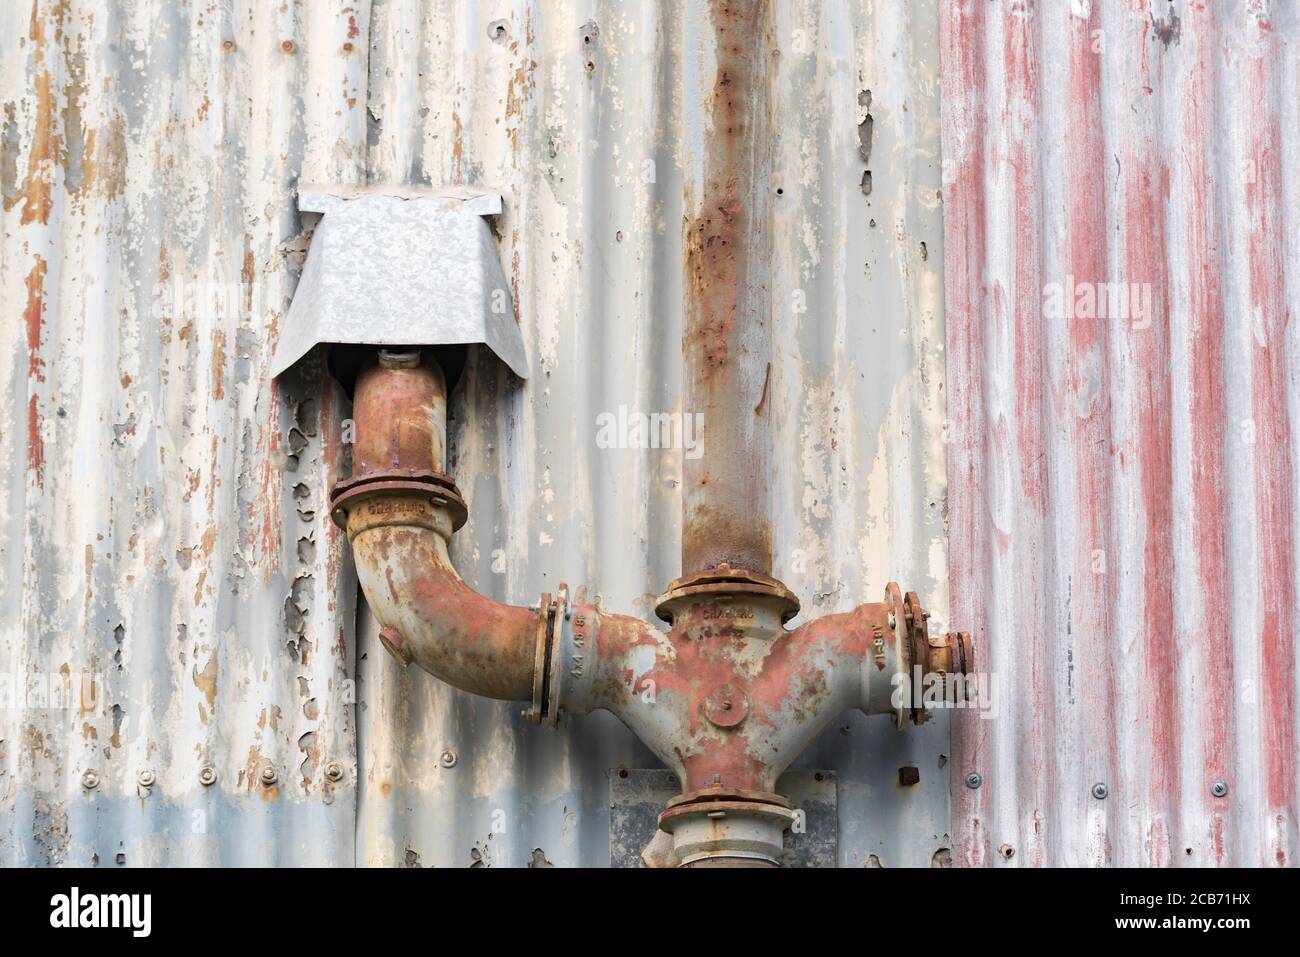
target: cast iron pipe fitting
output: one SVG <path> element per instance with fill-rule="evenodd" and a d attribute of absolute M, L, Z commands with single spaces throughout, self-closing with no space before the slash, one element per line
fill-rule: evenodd
<path fill-rule="evenodd" d="M 566 586 L 542 596 L 536 609 L 502 604 L 480 595 L 463 582 L 450 562 L 447 544 L 466 518 L 465 503 L 445 473 L 446 395 L 442 371 L 429 354 L 383 349 L 356 382 L 354 476 L 333 489 L 331 510 L 352 543 L 359 581 L 390 653 L 404 666 L 412 662 L 459 689 L 497 699 L 529 701 L 532 720 L 557 724 L 560 713 L 580 714 L 603 708 L 617 715 L 679 778 L 684 792 L 670 803 L 659 820 L 682 864 L 776 864 L 795 810 L 775 790 L 779 776 L 811 741 L 845 710 L 894 715 L 899 727 L 929 717 L 912 699 L 894 694 L 899 675 L 965 674 L 974 667 L 968 635 L 929 636 L 925 613 L 915 596 L 890 583 L 883 600 L 786 629 L 800 607 L 797 598 L 773 577 L 721 565 L 674 581 L 655 610 L 670 626 L 667 633 L 639 618 L 609 613 L 595 605 L 569 605 Z"/>
<path fill-rule="evenodd" d="M 446 391 L 444 375 L 435 361 L 417 350 L 380 350 L 376 359 L 358 374 L 354 398 L 355 443 L 352 479 L 337 484 L 331 494 L 332 516 L 347 530 L 362 591 L 381 626 L 381 642 L 403 666 L 412 662 L 444 681 L 470 693 L 506 700 L 530 700 L 539 650 L 546 648 L 551 621 L 546 600 L 536 609 L 501 604 L 484 597 L 466 585 L 452 566 L 447 547 L 452 535 L 467 520 L 466 506 L 454 483 L 445 473 Z"/>

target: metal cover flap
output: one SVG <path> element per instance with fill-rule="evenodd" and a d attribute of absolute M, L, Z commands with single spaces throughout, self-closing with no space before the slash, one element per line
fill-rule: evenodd
<path fill-rule="evenodd" d="M 331 187 L 300 192 L 299 209 L 324 213 L 311 241 L 306 263 L 282 330 L 271 372 L 277 377 L 319 343 L 387 345 L 440 345 L 484 343 L 519 377 L 526 378 L 527 361 L 509 287 L 484 216 L 500 212 L 502 199 L 495 193 L 456 195 L 406 195 Z"/>

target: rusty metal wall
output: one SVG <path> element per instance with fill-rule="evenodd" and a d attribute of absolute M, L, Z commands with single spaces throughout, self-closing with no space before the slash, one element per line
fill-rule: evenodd
<path fill-rule="evenodd" d="M 0 365 L 0 672 L 9 696 L 0 703 L 0 864 L 248 864 L 351 863 L 354 844 L 354 716 L 350 706 L 355 592 L 346 552 L 321 506 L 338 454 L 340 395 L 324 387 L 319 363 L 277 388 L 265 373 L 293 286 L 294 186 L 299 177 L 364 179 L 366 57 L 355 14 L 323 7 L 311 13 L 265 4 L 37 2 L 0 6 L 3 232 L 0 248 L 0 319 L 10 358 Z M 338 786 L 324 777 L 330 761 L 347 770 Z M 83 674 L 73 701 L 52 699 Z M 153 772 L 156 782 L 142 790 L 140 772 Z"/>
<path fill-rule="evenodd" d="M 325 513 L 325 492 L 347 461 L 338 434 L 349 409 L 317 359 L 275 384 L 266 372 L 307 243 L 294 201 L 298 182 L 464 184 L 503 189 L 507 208 L 496 227 L 533 373 L 522 385 L 476 354 L 452 400 L 453 472 L 472 508 L 454 555 L 469 582 L 496 598 L 527 603 L 562 580 L 613 609 L 644 612 L 679 568 L 681 451 L 599 449 L 598 413 L 675 411 L 681 402 L 682 181 L 699 177 L 713 58 L 709 3 L 540 2 L 37 0 L 0 4 L 0 320 L 11 357 L 0 366 L 0 676 L 48 689 L 85 671 L 94 693 L 74 706 L 20 695 L 0 702 L 0 864 L 529 864 L 609 863 L 609 769 L 655 766 L 622 725 L 600 713 L 554 731 L 525 724 L 514 706 L 466 697 L 421 674 L 398 673 L 360 609 L 347 551 Z M 775 1 L 771 16 L 773 246 L 774 571 L 803 597 L 805 616 L 850 608 L 898 578 L 946 619 L 944 352 L 936 3 Z M 944 720 L 900 736 L 887 722 L 846 715 L 800 763 L 837 772 L 840 864 L 927 865 L 947 858 L 949 733 Z M 897 785 L 902 764 L 920 767 L 919 786 Z"/>
<path fill-rule="evenodd" d="M 957 862 L 972 865 L 1295 865 L 1297 861 L 1297 542 L 1300 391 L 1300 283 L 1300 8 L 1290 2 L 1152 0 L 958 0 L 940 5 L 950 432 L 949 460 L 953 617 L 973 630 L 982 663 L 999 675 L 1004 703 L 999 721 L 963 720 L 954 732 L 953 807 Z M 1102 283 L 1133 283 L 1151 294 L 1150 308 L 1099 318 L 1075 293 L 1073 310 L 1059 310 L 1059 291 Z M 972 770 L 985 778 L 978 791 L 962 785 Z"/>

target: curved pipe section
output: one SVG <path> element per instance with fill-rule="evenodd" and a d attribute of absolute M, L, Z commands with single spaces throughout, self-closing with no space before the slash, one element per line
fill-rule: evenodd
<path fill-rule="evenodd" d="M 497 699 L 526 701 L 531 700 L 539 626 L 545 619 L 537 610 L 498 603 L 475 592 L 458 576 L 447 553 L 450 523 L 434 504 L 409 495 L 380 495 L 367 499 L 349 513 L 348 527 L 358 578 L 372 612 L 383 627 L 381 637 L 389 651 L 403 664 L 412 662 L 451 685 L 468 692 Z"/>
<path fill-rule="evenodd" d="M 333 504 L 335 518 L 346 527 L 360 583 L 368 604 L 381 626 L 381 641 L 403 666 L 412 662 L 451 685 L 471 693 L 504 700 L 532 700 L 541 646 L 545 646 L 549 621 L 547 611 L 503 604 L 481 595 L 467 585 L 453 567 L 448 550 L 451 535 L 465 520 L 466 508 L 454 484 L 445 474 L 446 386 L 436 361 L 415 351 L 381 350 L 377 359 L 358 375 L 352 412 L 356 430 L 353 478 L 334 487 Z"/>

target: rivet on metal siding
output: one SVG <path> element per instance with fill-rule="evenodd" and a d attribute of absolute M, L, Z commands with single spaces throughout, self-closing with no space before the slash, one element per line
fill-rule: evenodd
<path fill-rule="evenodd" d="M 137 777 L 137 781 L 140 786 L 146 788 L 151 788 L 156 782 L 156 775 L 154 771 L 146 768 L 139 771 Z"/>
<path fill-rule="evenodd" d="M 217 776 L 214 768 L 210 766 L 203 766 L 199 772 L 199 783 L 205 787 L 210 786 L 216 782 Z"/>
<path fill-rule="evenodd" d="M 278 779 L 278 774 L 274 766 L 268 765 L 261 770 L 260 778 L 263 785 L 268 787 L 274 785 Z"/>
<path fill-rule="evenodd" d="M 235 47 L 235 41 L 228 39 L 222 42 L 222 47 L 224 51 L 229 52 L 233 51 Z"/>
<path fill-rule="evenodd" d="M 440 763 L 443 768 L 451 768 L 455 766 L 457 762 L 457 756 L 454 751 L 447 749 L 442 752 L 440 759 Z"/>
<path fill-rule="evenodd" d="M 286 39 L 281 44 L 282 51 L 287 54 L 291 54 L 295 52 L 295 45 L 292 40 Z"/>
<path fill-rule="evenodd" d="M 1219 780 L 1214 782 L 1211 789 L 1212 793 L 1215 797 L 1223 797 L 1227 795 L 1229 789 L 1227 783 L 1221 780 Z"/>
<path fill-rule="evenodd" d="M 1093 797 L 1098 800 L 1103 800 L 1107 798 L 1109 793 L 1108 785 L 1099 782 L 1092 787 L 1091 792 Z"/>
<path fill-rule="evenodd" d="M 344 773 L 342 766 L 337 762 L 330 762 L 326 768 L 326 778 L 332 782 L 337 782 L 343 779 Z"/>
<path fill-rule="evenodd" d="M 982 783 L 982 775 L 977 772 L 971 772 L 965 776 L 965 783 L 968 788 L 973 789 L 977 789 L 981 787 Z"/>
<path fill-rule="evenodd" d="M 99 783 L 99 777 L 96 771 L 92 770 L 88 770 L 83 773 L 81 781 L 83 788 L 90 790 L 97 788 Z"/>

